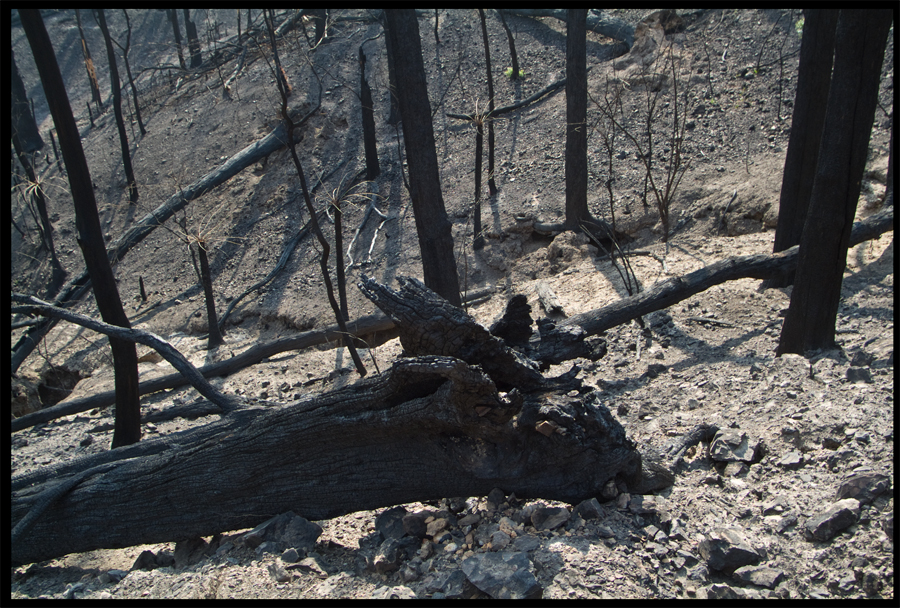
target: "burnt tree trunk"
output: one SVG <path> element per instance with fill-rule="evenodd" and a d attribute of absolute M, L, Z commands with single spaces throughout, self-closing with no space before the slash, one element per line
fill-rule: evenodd
<path fill-rule="evenodd" d="M 875 113 L 887 35 L 891 26 L 891 11 L 841 10 L 836 28 L 834 66 L 815 178 L 812 188 L 810 206 L 800 243 L 799 257 L 790 305 L 783 324 L 777 355 L 788 353 L 801 354 L 811 350 L 834 347 L 835 341 L 835 325 L 851 232 L 868 152 L 869 140 Z"/>
<path fill-rule="evenodd" d="M 839 11 L 834 9 L 805 9 L 805 21 L 799 61 L 797 90 L 792 118 L 790 138 L 784 167 L 777 226 L 775 231 L 773 252 L 779 252 L 799 244 L 806 219 L 814 180 L 825 118 L 826 104 L 822 101 L 827 99 L 831 78 L 835 31 Z M 767 280 L 762 287 L 786 287 L 793 283 L 793 273 L 776 280 Z"/>
<path fill-rule="evenodd" d="M 211 350 L 219 346 L 224 343 L 222 333 L 219 327 L 215 304 L 210 267 L 207 252 L 207 243 L 201 241 L 198 244 L 198 253 L 200 262 L 201 280 L 204 292 L 207 312 L 207 316 L 209 329 L 208 334 L 208 342 L 207 349 Z"/>
<path fill-rule="evenodd" d="M 87 42 L 80 17 L 80 10 L 75 8 L 76 20 L 80 37 L 85 66 L 90 85 L 93 101 L 96 103 L 99 113 L 102 109 L 102 102 L 96 73 Z"/>
<path fill-rule="evenodd" d="M 95 14 L 104 38 L 109 62 L 114 112 L 118 130 L 124 168 L 128 185 L 130 203 L 135 204 L 138 199 L 138 192 L 130 155 L 129 146 L 122 113 L 121 90 L 115 55 L 107 26 L 103 9 L 97 9 Z"/>
<path fill-rule="evenodd" d="M 587 9 L 568 9 L 566 47 L 566 127 L 565 170 L 565 226 L 571 230 L 578 230 L 582 222 L 590 219 L 587 201 L 587 143 L 586 120 L 587 95 L 586 56 L 586 19 Z"/>
<path fill-rule="evenodd" d="M 60 140 L 60 146 L 66 165 L 76 216 L 77 241 L 82 251 L 86 266 L 91 279 L 98 308 L 105 322 L 130 329 L 130 324 L 123 308 L 109 261 L 101 228 L 89 170 L 63 81 L 50 40 L 38 9 L 19 9 L 21 20 L 30 44 Z M 118 339 L 109 339 L 113 355 L 116 389 L 116 425 L 112 447 L 138 442 L 141 435 L 136 348 L 133 343 Z"/>
<path fill-rule="evenodd" d="M 175 39 L 179 64 L 182 70 L 186 70 L 187 69 L 184 58 L 178 22 L 177 9 L 165 9 L 172 25 Z"/>
<path fill-rule="evenodd" d="M 611 479 L 637 490 L 643 486 L 641 454 L 596 395 L 572 378 L 547 380 L 469 317 L 414 280 L 404 281 L 404 290 L 417 296 L 409 299 L 369 280 L 360 286 L 392 317 L 416 320 L 400 329 L 408 353 L 435 349 L 459 355 L 423 355 L 398 361 L 386 372 L 343 389 L 280 408 L 245 408 L 211 425 L 12 478 L 11 522 L 13 526 L 11 559 L 14 564 L 32 563 L 74 552 L 177 540 L 254 526 L 290 509 L 313 521 L 351 512 L 450 496 L 480 496 L 497 487 L 521 497 L 539 497 L 575 503 L 597 495 Z M 520 387 L 502 395 L 497 388 L 513 382 Z"/>
<path fill-rule="evenodd" d="M 200 44 L 195 24 L 191 21 L 188 8 L 183 8 L 183 14 L 191 61 L 190 66 L 191 69 L 198 68 L 202 63 L 202 57 Z"/>
<path fill-rule="evenodd" d="M 417 18 L 414 9 L 390 9 L 384 11 L 390 52 L 392 56 L 397 81 L 404 84 L 397 90 L 409 170 L 410 191 L 422 261 L 425 284 L 455 305 L 460 306 L 459 282 L 453 249 L 453 237 L 442 194 L 432 120 L 432 114 L 427 89 Z"/>
<path fill-rule="evenodd" d="M 371 91 L 366 78 L 365 71 L 366 57 L 361 45 L 359 51 L 360 81 L 360 96 L 364 145 L 366 164 L 366 180 L 374 180 L 380 173 L 380 169 L 377 150 L 376 128 L 374 117 L 374 109 Z"/>

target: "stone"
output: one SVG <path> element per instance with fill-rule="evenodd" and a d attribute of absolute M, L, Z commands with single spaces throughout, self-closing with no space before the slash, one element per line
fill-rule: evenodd
<path fill-rule="evenodd" d="M 385 510 L 375 518 L 375 530 L 380 533 L 385 540 L 390 538 L 398 539 L 405 535 L 404 519 L 408 512 L 402 505 Z"/>
<path fill-rule="evenodd" d="M 156 556 L 151 550 L 144 550 L 139 554 L 131 568 L 131 570 L 150 570 L 155 569 L 158 565 L 156 560 Z"/>
<path fill-rule="evenodd" d="M 710 446 L 710 456 L 714 461 L 727 462 L 742 461 L 750 463 L 758 461 L 761 456 L 760 443 L 758 439 L 749 437 L 746 433 L 729 429 L 721 429 L 716 434 Z"/>
<path fill-rule="evenodd" d="M 521 552 L 494 553 L 476 554 L 462 561 L 462 570 L 467 578 L 474 586 L 495 599 L 541 599 L 543 590 L 532 572 L 532 565 L 526 554 Z"/>
<path fill-rule="evenodd" d="M 565 507 L 538 507 L 532 514 L 531 518 L 532 524 L 536 530 L 553 530 L 565 524 L 571 518 L 571 513 Z"/>
<path fill-rule="evenodd" d="M 326 579 L 329 575 L 328 568 L 319 556 L 309 556 L 301 560 L 294 565 L 290 566 L 291 569 L 296 568 L 311 572 L 321 579 Z"/>
<path fill-rule="evenodd" d="M 742 566 L 756 564 L 760 561 L 761 557 L 749 544 L 738 531 L 726 528 L 714 528 L 707 538 L 700 543 L 698 549 L 700 554 L 706 561 L 710 569 L 730 573 Z"/>
<path fill-rule="evenodd" d="M 487 502 L 488 510 L 495 510 L 504 502 L 505 498 L 505 494 L 502 490 L 498 488 L 494 488 L 487 496 Z"/>
<path fill-rule="evenodd" d="M 520 535 L 512 543 L 510 549 L 519 552 L 526 552 L 533 551 L 541 545 L 541 540 L 539 537 L 532 535 Z"/>
<path fill-rule="evenodd" d="M 404 586 L 400 586 L 390 587 L 384 586 L 378 588 L 372 592 L 371 599 L 381 600 L 404 599 L 418 599 L 414 591 L 408 587 Z"/>
<path fill-rule="evenodd" d="M 706 591 L 707 599 L 713 600 L 716 599 L 720 600 L 729 599 L 740 599 L 734 588 L 724 584 L 712 584 Z"/>
<path fill-rule="evenodd" d="M 434 538 L 437 543 L 437 540 L 435 537 L 448 528 L 449 524 L 449 520 L 445 518 L 437 518 L 426 525 L 426 536 Z"/>
<path fill-rule="evenodd" d="M 802 453 L 795 450 L 787 454 L 778 461 L 778 465 L 787 470 L 795 470 L 801 468 L 804 464 L 805 461 Z"/>
<path fill-rule="evenodd" d="M 863 473 L 853 475 L 841 483 L 836 494 L 838 499 L 855 498 L 862 504 L 869 504 L 879 495 L 890 489 L 891 485 L 889 476 L 877 473 Z"/>
<path fill-rule="evenodd" d="M 573 511 L 585 520 L 592 519 L 596 519 L 601 518 L 604 512 L 599 502 L 596 498 L 591 498 L 583 501 L 576 506 Z"/>
<path fill-rule="evenodd" d="M 845 375 L 848 381 L 852 383 L 863 383 L 872 384 L 874 381 L 871 372 L 866 367 L 849 367 L 846 371 Z"/>
<path fill-rule="evenodd" d="M 257 549 L 265 541 L 274 543 L 274 552 L 279 553 L 289 547 L 294 547 L 300 552 L 304 552 L 314 547 L 316 541 L 322 532 L 322 528 L 318 525 L 289 511 L 269 519 L 236 539 L 235 544 Z"/>
<path fill-rule="evenodd" d="M 296 549 L 292 547 L 284 551 L 281 556 L 282 561 L 286 563 L 296 563 L 299 559 L 299 555 Z"/>
<path fill-rule="evenodd" d="M 177 542 L 174 553 L 175 561 L 175 566 L 178 570 L 184 568 L 200 560 L 207 547 L 207 542 L 201 537 L 195 537 L 187 540 Z"/>
<path fill-rule="evenodd" d="M 402 554 L 399 539 L 389 538 L 381 544 L 372 561 L 372 566 L 375 572 L 382 574 L 398 569 L 402 560 Z"/>
<path fill-rule="evenodd" d="M 511 538 L 507 533 L 501 530 L 498 530 L 491 535 L 490 543 L 492 551 L 500 551 L 504 549 L 509 545 Z"/>
<path fill-rule="evenodd" d="M 425 522 L 428 516 L 428 512 L 423 511 L 419 512 L 409 513 L 403 516 L 402 521 L 403 530 L 407 535 L 421 539 L 427 536 L 427 525 Z"/>
<path fill-rule="evenodd" d="M 784 571 L 766 567 L 744 566 L 735 570 L 733 575 L 736 580 L 746 583 L 749 583 L 769 589 L 774 589 L 784 578 Z"/>
<path fill-rule="evenodd" d="M 805 525 L 808 538 L 812 540 L 827 541 L 831 539 L 843 530 L 857 522 L 860 512 L 860 502 L 852 497 L 835 502 L 821 513 L 809 519 Z"/>
<path fill-rule="evenodd" d="M 423 580 L 423 585 L 425 592 L 430 594 L 441 593 L 445 599 L 467 599 L 476 593 L 476 589 L 468 579 L 462 570 L 454 570 L 450 571 L 441 571 L 430 575 Z"/>
<path fill-rule="evenodd" d="M 292 578 L 292 574 L 286 570 L 280 562 L 269 563 L 267 567 L 270 576 L 278 582 L 283 583 L 290 581 Z"/>

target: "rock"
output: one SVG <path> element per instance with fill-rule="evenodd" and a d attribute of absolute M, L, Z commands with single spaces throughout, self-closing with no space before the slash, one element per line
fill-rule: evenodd
<path fill-rule="evenodd" d="M 321 579 L 326 579 L 329 575 L 329 569 L 320 556 L 310 556 L 301 560 L 295 564 L 288 566 L 289 569 L 301 569 L 312 573 Z"/>
<path fill-rule="evenodd" d="M 201 537 L 196 537 L 176 543 L 174 554 L 175 560 L 175 568 L 182 569 L 200 560 L 203 556 L 203 554 L 207 547 L 207 542 Z"/>
<path fill-rule="evenodd" d="M 481 520 L 481 518 L 478 514 L 474 513 L 469 513 L 463 517 L 458 520 L 457 525 L 461 527 L 469 526 L 478 524 Z"/>
<path fill-rule="evenodd" d="M 495 510 L 504 502 L 506 494 L 502 490 L 498 488 L 494 488 L 487 496 L 487 504 L 488 510 Z"/>
<path fill-rule="evenodd" d="M 269 563 L 267 567 L 270 576 L 278 582 L 283 583 L 290 581 L 292 578 L 292 574 L 286 570 L 280 562 Z"/>
<path fill-rule="evenodd" d="M 380 533 L 384 539 L 394 538 L 398 539 L 406 534 L 404 523 L 404 518 L 408 513 L 405 508 L 400 506 L 385 510 L 375 518 L 375 530 Z"/>
<path fill-rule="evenodd" d="M 526 554 L 521 552 L 493 553 L 477 554 L 462 561 L 462 570 L 468 579 L 474 586 L 495 599 L 541 599 L 543 590 L 532 573 L 532 565 Z"/>
<path fill-rule="evenodd" d="M 423 580 L 423 585 L 426 592 L 430 594 L 441 593 L 445 599 L 468 599 L 476 593 L 476 589 L 468 579 L 462 570 L 453 570 L 437 572 L 427 577 Z"/>
<path fill-rule="evenodd" d="M 784 578 L 784 572 L 776 569 L 766 567 L 744 566 L 735 570 L 733 575 L 735 579 L 745 583 L 749 583 L 770 589 L 774 589 Z"/>
<path fill-rule="evenodd" d="M 216 548 L 215 555 L 219 556 L 223 555 L 228 552 L 234 548 L 234 544 L 230 541 L 226 541 Z"/>
<path fill-rule="evenodd" d="M 561 507 L 538 507 L 532 514 L 531 518 L 532 524 L 537 530 L 553 530 L 563 525 L 570 519 L 571 515 L 567 508 Z"/>
<path fill-rule="evenodd" d="M 499 520 L 498 525 L 499 529 L 503 531 L 513 537 L 517 536 L 517 532 L 519 527 L 514 521 L 507 517 L 503 517 Z"/>
<path fill-rule="evenodd" d="M 299 554 L 295 548 L 291 547 L 286 550 L 282 553 L 281 558 L 283 562 L 292 564 L 298 562 L 299 558 Z"/>
<path fill-rule="evenodd" d="M 801 468 L 804 464 L 804 458 L 801 452 L 794 450 L 785 455 L 782 459 L 778 461 L 778 465 L 788 470 L 795 470 Z"/>
<path fill-rule="evenodd" d="M 874 381 L 871 373 L 867 368 L 861 367 L 849 367 L 845 373 L 847 380 L 852 383 L 863 383 L 872 384 Z"/>
<path fill-rule="evenodd" d="M 854 475 L 842 482 L 836 494 L 838 499 L 855 498 L 862 504 L 870 504 L 874 498 L 890 489 L 890 478 L 885 475 L 877 473 L 863 473 Z"/>
<path fill-rule="evenodd" d="M 708 587 L 706 591 L 707 599 L 713 600 L 716 599 L 720 600 L 727 599 L 740 599 L 735 589 L 725 584 L 713 584 Z"/>
<path fill-rule="evenodd" d="M 628 503 L 628 510 L 632 513 L 638 515 L 656 515 L 666 509 L 666 504 L 665 499 L 651 495 L 637 495 L 632 497 Z"/>
<path fill-rule="evenodd" d="M 155 554 L 149 550 L 144 550 L 139 554 L 131 568 L 131 570 L 151 570 L 158 567 Z"/>
<path fill-rule="evenodd" d="M 700 555 L 704 558 L 711 569 L 730 573 L 742 566 L 756 564 L 761 560 L 760 556 L 743 537 L 737 530 L 723 528 L 716 528 L 700 543 L 698 548 Z"/>
<path fill-rule="evenodd" d="M 289 511 L 269 519 L 236 539 L 236 544 L 246 546 L 250 548 L 257 548 L 265 541 L 273 543 L 269 551 L 279 553 L 289 547 L 294 547 L 300 552 L 305 552 L 314 547 L 316 541 L 322 532 L 322 527 L 310 521 Z"/>
<path fill-rule="evenodd" d="M 541 540 L 539 537 L 532 535 L 520 535 L 512 543 L 510 549 L 517 552 L 526 552 L 533 551 L 541 545 Z"/>
<path fill-rule="evenodd" d="M 372 562 L 372 566 L 375 571 L 382 574 L 388 572 L 398 569 L 402 560 L 401 546 L 398 539 L 389 538 L 381 544 Z"/>
<path fill-rule="evenodd" d="M 883 530 L 885 531 L 889 538 L 893 538 L 893 510 L 886 515 L 882 525 Z"/>
<path fill-rule="evenodd" d="M 418 538 L 424 538 L 427 534 L 427 525 L 425 522 L 429 514 L 425 511 L 409 513 L 403 516 L 402 521 L 403 530 L 407 535 Z"/>
<path fill-rule="evenodd" d="M 600 494 L 602 498 L 606 501 L 612 500 L 616 498 L 619 492 L 614 480 L 609 480 L 602 489 Z"/>
<path fill-rule="evenodd" d="M 381 600 L 404 599 L 418 599 L 414 591 L 408 587 L 404 586 L 399 586 L 391 587 L 383 586 L 372 592 L 371 599 Z"/>
<path fill-rule="evenodd" d="M 591 519 L 599 519 L 604 513 L 603 509 L 596 498 L 591 498 L 583 501 L 574 508 L 573 512 L 577 514 L 586 520 Z"/>
<path fill-rule="evenodd" d="M 759 439 L 749 437 L 746 433 L 729 429 L 721 429 L 716 434 L 710 446 L 710 456 L 713 460 L 724 462 L 744 461 L 750 463 L 758 461 L 762 456 Z"/>
<path fill-rule="evenodd" d="M 492 551 L 501 551 L 509 545 L 511 538 L 507 533 L 501 530 L 498 530 L 491 535 L 490 543 Z"/>
<path fill-rule="evenodd" d="M 426 525 L 426 535 L 436 539 L 434 538 L 449 527 L 449 520 L 445 518 L 437 518 Z"/>
<path fill-rule="evenodd" d="M 855 523 L 859 519 L 860 507 L 860 502 L 852 497 L 834 503 L 821 513 L 809 519 L 806 523 L 807 536 L 811 539 L 822 541 L 828 541 L 840 532 Z"/>

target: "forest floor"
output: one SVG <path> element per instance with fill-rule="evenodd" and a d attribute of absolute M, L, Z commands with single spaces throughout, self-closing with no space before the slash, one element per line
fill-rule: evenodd
<path fill-rule="evenodd" d="M 674 482 L 649 510 L 623 494 L 601 505 L 600 518 L 572 517 L 555 530 L 538 530 L 528 521 L 536 503 L 573 508 L 544 499 L 449 497 L 439 504 L 403 506 L 448 519 L 450 534 L 436 544 L 427 539 L 391 570 L 372 568 L 379 509 L 317 522 L 324 530 L 303 567 L 278 576 L 290 557 L 240 546 L 237 531 L 226 531 L 188 559 L 172 543 L 88 552 L 12 569 L 12 598 L 258 598 L 489 597 L 452 577 L 467 558 L 503 548 L 497 530 L 524 553 L 545 598 L 893 598 L 893 322 L 894 300 L 893 233 L 850 249 L 837 325 L 837 350 L 774 358 L 791 288 L 762 290 L 753 278 L 727 282 L 644 318 L 647 331 L 630 322 L 605 332 L 609 354 L 595 363 L 581 361 L 582 375 L 637 443 L 658 445 L 700 423 L 715 423 L 763 446 L 753 461 L 727 466 L 694 449 Z M 690 123 L 684 146 L 691 163 L 671 205 L 673 235 L 665 245 L 652 193 L 644 205 L 643 164 L 622 134 L 613 147 L 615 226 L 632 237 L 630 263 L 643 289 L 731 256 L 771 252 L 797 76 L 799 11 L 730 9 L 685 13 L 683 30 L 665 36 L 680 64 L 677 80 L 688 93 Z M 535 313 L 542 314 L 536 286 L 550 285 L 570 317 L 629 295 L 618 272 L 585 237 L 539 235 L 532 223 L 560 221 L 564 212 L 565 91 L 558 92 L 496 121 L 496 197 L 482 193 L 486 248 L 473 253 L 474 129 L 445 115 L 487 106 L 483 45 L 476 11 L 441 11 L 436 45 L 433 11 L 419 17 L 445 203 L 453 225 L 460 281 L 468 292 L 493 286 L 493 295 L 467 309 L 484 326 L 499 317 L 512 294 L 525 293 Z M 312 235 L 302 241 L 272 283 L 241 301 L 226 325 L 225 344 L 212 352 L 205 349 L 205 305 L 184 239 L 200 230 L 217 245 L 210 258 L 219 311 L 276 265 L 284 246 L 309 219 L 287 150 L 281 150 L 187 206 L 185 229 L 172 222 L 149 236 L 114 267 L 121 296 L 133 325 L 165 337 L 196 365 L 227 359 L 261 342 L 332 324 Z M 85 105 L 89 97 L 78 52 L 62 62 L 108 239 L 115 238 L 163 201 L 275 127 L 279 102 L 269 66 L 253 45 L 227 96 L 222 87 L 236 61 L 194 78 L 145 77 L 141 89 L 146 136 L 130 142 L 140 197 L 137 207 L 128 205 L 115 122 L 109 106 L 91 128 Z M 350 11 L 330 25 L 328 40 L 311 53 L 300 31 L 289 32 L 280 54 L 293 90 L 292 107 L 315 108 L 321 84 L 321 107 L 302 128 L 298 151 L 310 184 L 327 174 L 317 200 L 364 167 L 358 88 L 357 48 L 382 30 L 364 11 Z M 387 124 L 386 64 L 383 37 L 365 43 L 368 79 L 374 94 L 382 175 L 368 186 L 387 221 L 371 216 L 354 244 L 347 293 L 351 320 L 376 311 L 353 284 L 364 273 L 392 287 L 396 275 L 422 276 L 412 205 L 402 183 L 395 130 Z M 24 364 L 12 387 L 14 417 L 60 399 L 88 396 L 113 387 L 107 340 L 79 327 L 59 323 Z M 227 392 L 280 405 L 346 385 L 358 378 L 345 349 L 331 346 L 281 354 L 213 383 Z M 565 76 L 565 23 L 555 19 L 508 16 L 525 79 L 514 83 L 501 74 L 510 64 L 507 38 L 495 14 L 488 14 L 496 105 L 508 105 Z M 110 448 L 112 407 L 55 420 L 12 435 L 12 474 Z M 588 32 L 589 93 L 600 101 L 609 82 L 622 84 L 623 117 L 640 117 L 649 96 L 647 75 L 622 65 L 623 44 Z M 893 81 L 893 41 L 890 37 L 858 220 L 876 211 L 885 188 Z M 41 162 L 59 256 L 71 277 L 83 268 L 65 175 Z M 50 267 L 33 231 L 25 238 L 11 227 L 12 289 L 43 297 Z M 759 556 L 757 571 L 728 574 L 711 567 L 699 548 L 721 528 L 734 529 Z M 134 11 L 134 58 L 145 66 L 175 62 L 163 11 Z M 826 541 L 807 534 L 809 522 L 838 500 L 838 489 L 853 476 L 870 484 L 858 497 L 856 522 Z M 589 138 L 589 204 L 594 215 L 611 221 L 604 147 L 597 126 Z M 74 14 L 63 10 L 45 15 L 58 54 L 74 47 Z M 42 97 L 27 42 L 13 23 L 13 45 L 29 96 Z M 142 397 L 147 413 L 200 399 L 187 386 Z M 402 349 L 397 339 L 360 352 L 370 372 L 386 369 Z M 83 14 L 103 92 L 108 90 L 105 55 L 96 24 Z M 144 436 L 170 433 L 209 422 L 210 417 L 145 425 Z M 363 220 L 366 202 L 344 206 L 345 245 Z M 131 567 L 145 549 L 179 562 L 149 570 Z M 140 346 L 142 379 L 172 371 Z M 650 11 L 615 10 L 609 13 L 635 25 Z M 17 224 L 33 226 L 20 199 L 13 199 Z M 662 79 L 660 104 L 671 103 L 672 75 Z M 98 318 L 96 304 L 88 297 L 73 310 Z M 42 134 L 53 123 L 36 103 Z M 588 122 L 600 126 L 601 113 L 591 105 Z M 114 14 L 110 28 L 122 32 L 125 20 Z M 147 303 L 139 298 L 139 276 L 147 287 Z M 549 375 L 566 372 L 573 362 L 551 368 Z M 673 118 L 670 104 L 658 124 Z"/>

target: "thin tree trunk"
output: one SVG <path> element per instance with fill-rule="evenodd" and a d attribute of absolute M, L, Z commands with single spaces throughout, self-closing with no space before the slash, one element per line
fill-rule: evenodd
<path fill-rule="evenodd" d="M 207 350 L 211 350 L 219 346 L 224 342 L 222 334 L 218 324 L 215 302 L 212 284 L 212 280 L 205 242 L 200 242 L 198 245 L 198 253 L 200 264 L 201 281 L 204 291 L 207 313 L 207 317 L 209 329 Z"/>
<path fill-rule="evenodd" d="M 489 116 L 493 115 L 495 101 L 489 43 L 484 10 L 479 8 L 478 10 L 481 23 L 485 53 L 488 90 Z M 493 119 L 488 119 L 488 177 L 489 195 L 494 197 L 497 193 L 497 189 L 494 174 L 494 136 Z"/>
<path fill-rule="evenodd" d="M 123 51 L 123 55 L 130 88 L 131 88 L 136 117 L 142 137 L 147 134 L 142 119 L 136 86 L 130 68 L 130 62 L 128 57 L 130 46 L 131 29 L 129 17 L 126 10 L 122 9 L 126 20 L 127 28 L 127 35 L 125 47 L 120 46 Z"/>
<path fill-rule="evenodd" d="M 183 14 L 185 23 L 185 27 L 191 60 L 190 65 L 191 69 L 198 68 L 202 63 L 202 57 L 200 45 L 195 24 L 190 19 L 189 9 L 183 8 Z"/>
<path fill-rule="evenodd" d="M 172 25 L 175 39 L 179 64 L 182 70 L 186 70 L 187 68 L 184 59 L 178 22 L 177 9 L 166 9 L 170 21 Z"/>
<path fill-rule="evenodd" d="M 129 329 L 130 325 L 121 303 L 105 246 L 93 191 L 93 185 L 83 151 L 79 134 L 51 43 L 38 9 L 19 9 L 21 20 L 30 44 L 60 140 L 60 145 L 65 161 L 75 208 L 78 239 L 94 288 L 95 298 L 102 317 L 108 323 Z M 140 441 L 140 407 L 138 391 L 137 357 L 134 344 L 120 339 L 110 339 L 114 362 L 116 389 L 116 424 L 112 448 Z"/>
<path fill-rule="evenodd" d="M 516 81 L 519 77 L 519 68 L 513 35 L 504 18 L 502 11 L 496 10 L 497 13 L 500 19 L 508 39 L 510 50 L 512 69 L 511 79 Z"/>
<path fill-rule="evenodd" d="M 475 195 L 473 215 L 474 242 L 473 246 L 475 250 L 481 250 L 484 246 L 484 240 L 482 227 L 481 206 L 481 183 L 483 147 L 483 123 L 479 117 L 475 122 L 476 130 L 475 163 Z"/>
<path fill-rule="evenodd" d="M 587 9 L 568 9 L 566 44 L 566 100 L 565 201 L 565 223 L 569 230 L 579 230 L 581 222 L 590 218 L 587 202 L 587 144 L 586 121 L 587 91 L 586 64 L 586 33 L 585 24 Z"/>
<path fill-rule="evenodd" d="M 77 24 L 80 36 L 85 66 L 89 81 L 93 100 L 97 104 L 98 112 L 102 110 L 102 102 L 95 69 L 84 33 L 80 16 L 80 10 L 76 8 L 75 11 Z"/>
<path fill-rule="evenodd" d="M 366 57 L 361 46 L 359 50 L 360 80 L 360 97 L 366 166 L 366 180 L 374 180 L 380 173 L 380 168 L 377 150 L 376 129 L 374 118 L 374 106 L 371 91 L 366 79 L 365 72 Z"/>
<path fill-rule="evenodd" d="M 130 203 L 135 204 L 138 199 L 138 191 L 131 161 L 128 141 L 123 118 L 121 103 L 121 91 L 115 55 L 105 18 L 104 9 L 96 9 L 97 20 L 105 40 L 109 63 L 114 110 L 118 130 L 125 173 L 128 185 Z"/>

